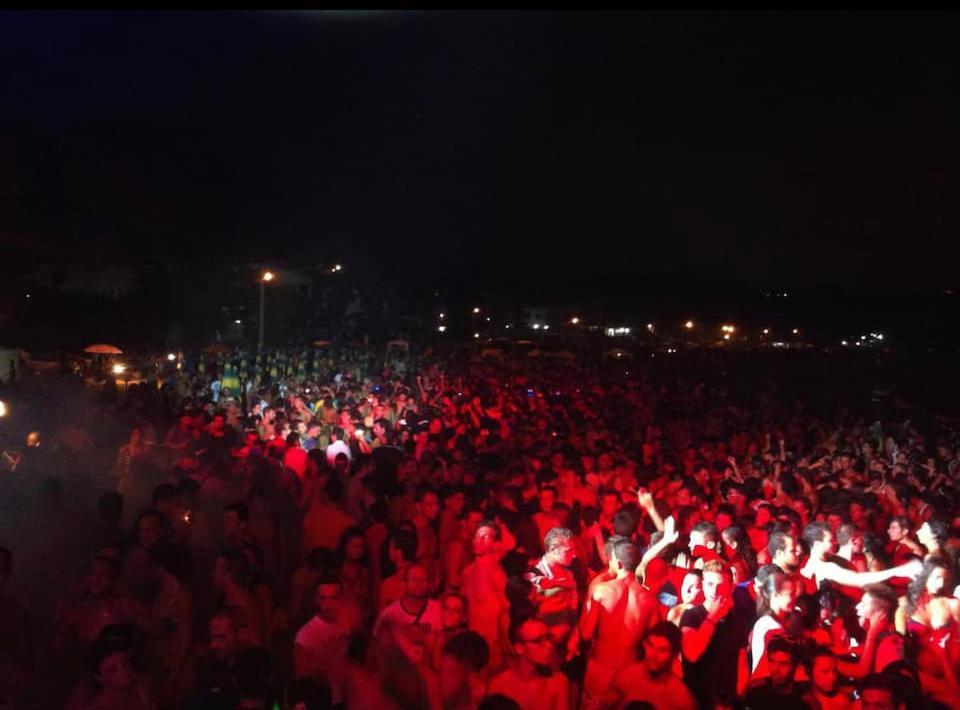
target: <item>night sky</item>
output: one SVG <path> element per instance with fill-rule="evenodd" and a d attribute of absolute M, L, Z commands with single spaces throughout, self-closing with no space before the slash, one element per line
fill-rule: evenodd
<path fill-rule="evenodd" d="M 679 276 L 693 280 L 724 280 L 755 288 L 838 286 L 864 290 L 943 289 L 955 285 L 958 259 L 958 24 L 956 15 L 907 13 L 645 13 L 619 14 L 343 12 L 131 13 L 4 13 L 0 18 L 0 61 L 4 65 L 0 149 L 0 239 L 82 259 L 245 262 L 265 257 L 294 264 L 340 260 L 380 271 L 459 279 Z"/>

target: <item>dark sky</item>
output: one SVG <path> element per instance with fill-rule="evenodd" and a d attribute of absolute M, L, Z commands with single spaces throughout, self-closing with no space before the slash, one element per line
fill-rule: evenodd
<path fill-rule="evenodd" d="M 4 67 L 0 178 L 7 235 L 36 236 L 58 252 L 80 244 L 84 254 L 177 257 L 365 262 L 417 276 L 444 272 L 449 280 L 530 275 L 631 277 L 665 273 L 765 287 L 943 288 L 955 282 L 958 181 L 958 24 L 952 14 L 884 13 L 644 13 L 620 14 L 331 12 L 131 13 L 4 13 L 0 18 L 0 60 Z"/>

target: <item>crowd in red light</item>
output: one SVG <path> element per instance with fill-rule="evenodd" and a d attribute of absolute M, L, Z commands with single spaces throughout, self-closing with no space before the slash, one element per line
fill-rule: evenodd
<path fill-rule="evenodd" d="M 28 613 L 9 597 L 0 596 L 0 707 L 21 707 L 28 683 L 47 665 L 69 680 L 68 710 L 175 708 L 698 708 L 908 708 L 960 706 L 960 600 L 957 596 L 957 432 L 938 427 L 921 431 L 909 421 L 865 418 L 850 401 L 825 414 L 746 366 L 738 374 L 701 367 L 618 376 L 578 363 L 489 362 L 453 357 L 420 361 L 408 377 L 388 371 L 367 378 L 359 369 L 318 384 L 289 379 L 280 387 L 251 388 L 252 402 L 243 404 L 205 380 L 197 390 L 164 399 L 155 387 L 132 386 L 124 405 L 136 427 L 116 458 L 116 489 L 102 494 L 85 572 L 64 590 L 48 647 L 31 650 Z M 15 540 L 0 549 L 0 586 L 8 579 L 18 554 Z"/>

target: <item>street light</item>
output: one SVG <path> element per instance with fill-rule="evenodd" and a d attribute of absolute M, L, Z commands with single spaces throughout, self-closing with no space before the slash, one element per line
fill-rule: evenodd
<path fill-rule="evenodd" d="M 268 270 L 263 273 L 260 279 L 260 291 L 259 314 L 259 331 L 258 350 L 262 350 L 264 342 L 265 300 L 265 283 L 272 282 L 275 278 L 275 274 Z"/>

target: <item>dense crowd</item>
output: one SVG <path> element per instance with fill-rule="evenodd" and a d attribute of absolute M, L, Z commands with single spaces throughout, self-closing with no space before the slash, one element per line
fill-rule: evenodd
<path fill-rule="evenodd" d="M 371 376 L 370 358 L 327 359 L 318 371 L 246 372 L 240 392 L 222 381 L 225 368 L 205 367 L 124 392 L 123 410 L 133 430 L 116 455 L 112 484 L 98 499 L 98 525 L 84 531 L 85 572 L 65 586 L 46 646 L 31 647 L 29 601 L 3 597 L 2 588 L 19 559 L 16 539 L 0 550 L 0 707 L 20 708 L 29 683 L 54 665 L 69 682 L 67 710 L 398 708 L 926 708 L 960 706 L 960 616 L 955 549 L 960 533 L 957 496 L 958 438 L 952 430 L 921 431 L 909 421 L 871 420 L 845 401 L 828 413 L 812 410 L 774 379 L 754 372 L 746 387 L 729 387 L 725 374 L 702 367 L 665 376 L 637 367 L 628 377 L 573 362 L 492 362 L 454 356 L 391 364 Z"/>

